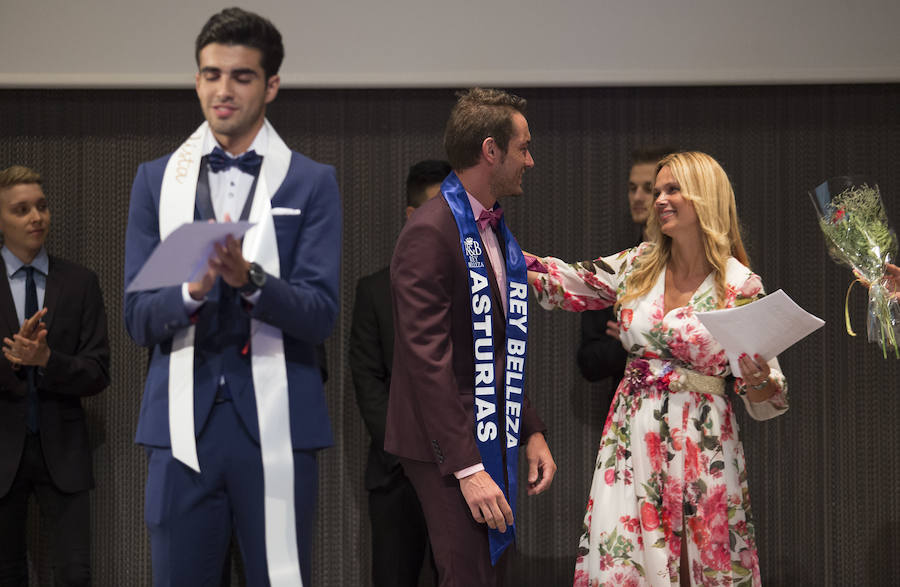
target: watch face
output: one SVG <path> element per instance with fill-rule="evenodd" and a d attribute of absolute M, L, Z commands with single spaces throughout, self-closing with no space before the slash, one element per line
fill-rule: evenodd
<path fill-rule="evenodd" d="M 249 279 L 258 289 L 264 285 L 266 277 L 265 273 L 261 266 L 256 263 L 252 263 L 250 267 L 249 274 Z"/>

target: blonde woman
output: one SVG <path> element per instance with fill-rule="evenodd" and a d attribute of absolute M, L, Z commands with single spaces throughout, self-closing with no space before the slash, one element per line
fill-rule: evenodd
<path fill-rule="evenodd" d="M 604 427 L 576 562 L 574 586 L 621 585 L 760 585 L 760 574 L 749 500 L 744 456 L 726 377 L 732 374 L 725 353 L 696 317 L 696 312 L 739 306 L 764 296 L 760 278 L 750 270 L 739 231 L 733 190 L 723 169 L 712 157 L 696 151 L 668 155 L 657 164 L 654 186 L 655 203 L 648 224 L 649 241 L 611 257 L 571 265 L 550 257 L 538 259 L 541 272 L 528 273 L 542 307 L 579 311 L 615 305 L 623 345 L 629 353 L 629 361 Z M 742 356 L 734 390 L 752 417 L 761 421 L 787 411 L 787 384 L 775 358 L 767 363 L 758 356 Z"/>

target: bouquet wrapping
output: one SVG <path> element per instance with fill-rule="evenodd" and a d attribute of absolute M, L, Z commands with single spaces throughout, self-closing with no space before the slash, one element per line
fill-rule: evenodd
<path fill-rule="evenodd" d="M 845 317 L 848 334 L 855 335 L 850 324 L 848 305 L 850 289 L 857 281 L 868 287 L 869 297 L 867 320 L 868 341 L 880 344 L 885 359 L 890 348 L 899 359 L 898 338 L 900 334 L 900 305 L 889 289 L 885 277 L 885 263 L 895 263 L 898 255 L 898 240 L 895 232 L 889 227 L 887 217 L 878 186 L 859 178 L 840 177 L 826 181 L 809 193 L 818 214 L 818 220 L 831 256 L 839 263 L 850 267 L 857 278 L 848 289 L 845 301 Z"/>

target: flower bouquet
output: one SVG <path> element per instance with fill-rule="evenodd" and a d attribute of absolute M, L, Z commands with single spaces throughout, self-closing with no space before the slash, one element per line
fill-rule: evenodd
<path fill-rule="evenodd" d="M 893 349 L 896 358 L 900 358 L 898 339 L 900 332 L 900 303 L 892 296 L 885 279 L 885 263 L 897 262 L 898 242 L 895 232 L 890 229 L 881 196 L 877 185 L 852 177 L 839 177 L 824 182 L 809 193 L 818 214 L 819 225 L 824 235 L 829 252 L 836 261 L 851 268 L 859 281 L 869 289 L 867 325 L 868 341 L 880 343 L 885 359 L 889 348 Z M 845 303 L 845 317 L 848 334 L 855 336 L 850 324 L 848 305 L 850 289 L 849 287 Z"/>

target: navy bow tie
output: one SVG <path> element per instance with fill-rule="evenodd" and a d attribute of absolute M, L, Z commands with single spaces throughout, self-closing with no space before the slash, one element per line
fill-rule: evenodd
<path fill-rule="evenodd" d="M 495 209 L 489 210 L 483 209 L 477 221 L 480 230 L 483 230 L 488 224 L 495 230 L 503 214 L 503 209 L 499 206 Z"/>
<path fill-rule="evenodd" d="M 236 158 L 229 157 L 218 145 L 207 157 L 208 163 L 212 171 L 216 173 L 227 169 L 234 166 L 238 167 L 243 172 L 252 175 L 256 175 L 262 163 L 262 157 L 253 150 L 247 152 Z"/>

